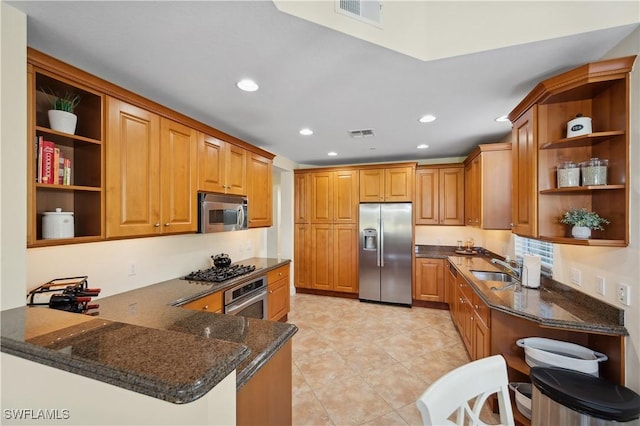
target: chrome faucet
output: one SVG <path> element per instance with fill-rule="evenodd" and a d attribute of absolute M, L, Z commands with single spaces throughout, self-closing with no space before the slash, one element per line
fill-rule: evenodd
<path fill-rule="evenodd" d="M 518 267 L 514 267 L 509 263 L 496 258 L 492 258 L 494 259 L 491 259 L 491 263 L 496 264 L 498 264 L 506 268 L 512 272 L 513 273 L 514 273 L 516 278 L 519 279 L 521 278 L 521 267 L 518 263 Z"/>

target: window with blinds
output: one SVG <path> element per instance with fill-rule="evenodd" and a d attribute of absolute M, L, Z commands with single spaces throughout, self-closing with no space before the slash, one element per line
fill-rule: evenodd
<path fill-rule="evenodd" d="M 521 258 L 525 254 L 533 254 L 541 256 L 541 273 L 546 276 L 551 277 L 552 275 L 553 261 L 553 244 L 548 242 L 522 237 L 514 235 L 515 243 L 515 252 L 516 258 Z"/>

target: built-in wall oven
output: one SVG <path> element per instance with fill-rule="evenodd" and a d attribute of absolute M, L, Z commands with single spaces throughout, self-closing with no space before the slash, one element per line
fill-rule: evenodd
<path fill-rule="evenodd" d="M 267 282 L 266 275 L 238 285 L 224 291 L 224 314 L 237 315 L 261 319 L 268 319 L 268 305 Z"/>

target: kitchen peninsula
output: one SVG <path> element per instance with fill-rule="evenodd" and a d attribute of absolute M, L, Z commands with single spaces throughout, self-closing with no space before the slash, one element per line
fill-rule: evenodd
<path fill-rule="evenodd" d="M 112 385 L 132 391 L 118 393 L 123 401 L 132 397 L 139 409 L 149 410 L 142 419 L 123 410 L 106 409 L 104 414 L 94 407 L 86 414 L 57 386 L 45 407 L 55 406 L 69 410 L 70 419 L 74 424 L 108 423 L 165 424 L 176 423 L 176 415 L 188 423 L 221 424 L 232 420 L 236 424 L 250 423 L 242 409 L 245 390 L 251 396 L 266 372 L 279 378 L 278 384 L 262 383 L 271 390 L 277 389 L 277 397 L 268 399 L 278 407 L 263 407 L 268 413 L 260 416 L 278 415 L 274 419 L 287 419 L 291 420 L 291 338 L 297 331 L 295 325 L 243 317 L 196 311 L 178 306 L 222 289 L 220 285 L 175 279 L 97 300 L 100 304 L 99 315 L 94 317 L 35 307 L 21 307 L 2 312 L 2 342 L 3 362 L 34 361 L 36 370 L 43 364 L 57 370 L 54 374 L 70 384 L 80 380 L 91 384 L 87 392 L 99 398 L 103 389 L 108 394 Z M 244 261 L 256 265 L 256 271 L 242 279 L 264 274 L 288 264 L 288 260 L 253 258 Z M 233 418 L 226 416 L 220 409 L 231 412 Z"/>

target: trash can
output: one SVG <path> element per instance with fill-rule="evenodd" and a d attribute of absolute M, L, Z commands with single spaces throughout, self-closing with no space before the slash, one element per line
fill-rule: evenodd
<path fill-rule="evenodd" d="M 533 385 L 531 426 L 541 425 L 579 425 L 584 426 L 591 425 L 595 426 L 608 425 L 640 425 L 640 395 L 630 389 L 595 376 L 581 372 L 555 367 L 531 367 L 530 376 Z"/>

